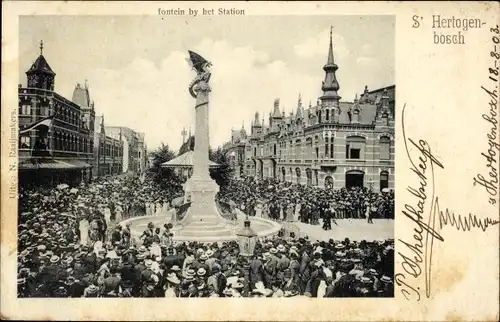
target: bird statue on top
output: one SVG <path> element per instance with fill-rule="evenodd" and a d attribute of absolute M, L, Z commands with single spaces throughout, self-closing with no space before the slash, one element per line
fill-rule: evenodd
<path fill-rule="evenodd" d="M 195 79 L 190 83 L 189 88 L 190 93 L 193 98 L 197 98 L 197 95 L 194 89 L 197 84 L 203 81 L 208 85 L 210 78 L 211 74 L 208 68 L 213 65 L 208 61 L 198 54 L 189 50 L 188 51 L 190 56 L 187 60 L 190 65 L 197 73 Z"/>

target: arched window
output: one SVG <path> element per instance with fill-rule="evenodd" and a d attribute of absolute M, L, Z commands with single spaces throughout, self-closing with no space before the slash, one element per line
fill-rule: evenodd
<path fill-rule="evenodd" d="M 327 137 L 325 137 L 325 157 L 328 158 L 329 156 L 329 143 L 328 145 L 329 138 Z"/>
<path fill-rule="evenodd" d="M 325 189 L 333 189 L 334 185 L 334 181 L 332 177 L 331 176 L 327 176 L 326 178 L 325 176 Z"/>
<path fill-rule="evenodd" d="M 309 168 L 306 169 L 307 185 L 310 186 L 312 185 L 312 170 Z"/>
<path fill-rule="evenodd" d="M 389 160 L 390 158 L 390 138 L 385 136 L 380 138 L 380 143 L 379 141 L 380 149 L 380 154 L 379 156 L 380 160 Z"/>
<path fill-rule="evenodd" d="M 300 168 L 297 167 L 295 170 L 296 174 L 296 179 L 298 184 L 300 184 L 301 180 L 301 172 Z"/>
<path fill-rule="evenodd" d="M 297 139 L 295 143 L 295 157 L 297 158 L 301 157 L 302 150 L 301 141 L 300 139 Z"/>
<path fill-rule="evenodd" d="M 332 136 L 330 139 L 330 158 L 332 158 L 333 160 L 334 156 L 334 139 Z"/>
<path fill-rule="evenodd" d="M 62 149 L 63 151 L 67 151 L 67 143 L 68 145 L 67 135 L 68 134 L 64 133 L 62 135 Z"/>
<path fill-rule="evenodd" d="M 60 132 L 56 132 L 56 150 L 61 150 L 62 144 L 62 139 L 61 134 Z"/>
<path fill-rule="evenodd" d="M 328 109 L 326 109 L 326 114 L 325 119 L 328 123 L 330 116 L 330 110 Z"/>
<path fill-rule="evenodd" d="M 306 140 L 306 152 L 308 156 L 312 156 L 313 152 L 313 139 L 310 137 L 309 136 Z"/>

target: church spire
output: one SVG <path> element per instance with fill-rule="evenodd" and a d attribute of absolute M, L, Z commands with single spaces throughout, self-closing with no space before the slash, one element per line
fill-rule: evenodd
<path fill-rule="evenodd" d="M 40 55 L 43 55 L 43 40 L 41 40 L 40 43 L 40 48 L 39 46 L 40 50 Z"/>
<path fill-rule="evenodd" d="M 332 32 L 333 26 L 330 29 L 330 35 L 329 50 L 328 55 L 327 62 L 323 69 L 325 72 L 325 79 L 322 84 L 323 95 L 320 99 L 324 102 L 329 102 L 334 104 L 332 105 L 337 105 L 341 97 L 337 93 L 340 87 L 335 74 L 339 67 L 334 63 L 333 49 L 332 36 Z"/>

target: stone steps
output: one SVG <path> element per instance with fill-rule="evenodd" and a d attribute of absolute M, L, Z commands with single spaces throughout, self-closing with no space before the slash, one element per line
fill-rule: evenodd
<path fill-rule="evenodd" d="M 205 229 L 195 229 L 191 228 L 188 226 L 181 230 L 178 234 L 174 234 L 174 238 L 178 239 L 182 239 L 182 237 L 208 237 L 227 236 L 232 235 L 233 231 L 232 230 L 225 227 L 221 227 L 217 229 L 203 230 Z"/>
<path fill-rule="evenodd" d="M 225 224 L 219 221 L 217 222 L 191 222 L 187 224 L 184 228 L 201 229 L 215 229 L 223 227 L 225 227 Z"/>

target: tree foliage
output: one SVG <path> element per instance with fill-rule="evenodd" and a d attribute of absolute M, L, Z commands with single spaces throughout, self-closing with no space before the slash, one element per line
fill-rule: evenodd
<path fill-rule="evenodd" d="M 160 184 L 164 184 L 172 179 L 176 176 L 173 170 L 168 168 L 162 168 L 161 164 L 170 160 L 174 158 L 176 155 L 174 151 L 170 149 L 170 147 L 162 142 L 161 146 L 156 149 L 150 153 L 152 160 L 152 166 L 150 169 L 150 175 L 152 175 L 154 182 Z"/>
<path fill-rule="evenodd" d="M 233 171 L 230 166 L 230 160 L 226 152 L 220 147 L 214 150 L 212 149 L 209 150 L 209 159 L 214 162 L 220 165 L 220 167 L 214 169 L 210 169 L 210 174 L 213 179 L 222 187 L 228 185 L 233 174 Z"/>

